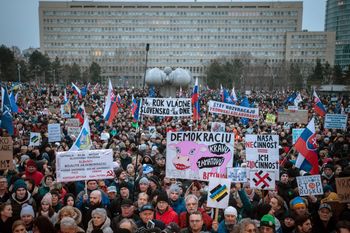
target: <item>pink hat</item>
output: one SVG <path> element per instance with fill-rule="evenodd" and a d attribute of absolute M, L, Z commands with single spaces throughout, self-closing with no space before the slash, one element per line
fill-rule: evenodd
<path fill-rule="evenodd" d="M 52 206 L 52 194 L 49 192 L 45 194 L 41 201 L 41 204 L 50 204 L 48 205 Z"/>

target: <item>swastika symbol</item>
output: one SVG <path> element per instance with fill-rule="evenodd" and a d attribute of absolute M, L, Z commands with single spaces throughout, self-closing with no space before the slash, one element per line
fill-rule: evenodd
<path fill-rule="evenodd" d="M 264 173 L 263 172 L 261 169 L 259 172 L 255 172 L 255 176 L 257 176 L 253 178 L 254 183 L 255 181 L 255 186 L 259 186 L 261 182 L 262 183 L 264 184 L 260 187 L 263 189 L 266 187 L 268 187 L 271 185 L 265 180 L 267 179 L 270 183 L 272 179 L 271 179 L 269 175 L 271 174 L 267 173 L 262 176 L 260 176 Z M 257 178 L 259 179 L 256 179 Z"/>

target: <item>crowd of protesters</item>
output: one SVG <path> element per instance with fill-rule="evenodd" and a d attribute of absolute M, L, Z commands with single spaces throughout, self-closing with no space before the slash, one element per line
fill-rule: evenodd
<path fill-rule="evenodd" d="M 101 86 L 96 89 L 91 88 L 83 98 L 77 97 L 70 86 L 67 87 L 68 98 L 72 106 L 72 117 L 83 102 L 89 117 L 93 149 L 113 149 L 115 176 L 113 180 L 93 180 L 64 183 L 55 182 L 55 152 L 68 151 L 76 138 L 72 135 L 68 135 L 65 120 L 59 112 L 60 106 L 63 102 L 64 86 L 22 84 L 14 89 L 18 95 L 17 104 L 23 111 L 19 113 L 13 113 L 13 123 L 15 128 L 13 137 L 13 158 L 16 169 L 1 171 L 0 182 L 0 233 L 20 232 L 37 233 L 70 233 L 85 232 L 89 233 L 136 232 L 188 232 L 197 233 L 201 232 L 226 233 L 237 232 L 330 233 L 335 232 L 350 233 L 350 203 L 341 203 L 337 194 L 335 177 L 350 177 L 350 145 L 349 120 L 346 130 L 330 130 L 323 127 L 323 117 L 316 117 L 316 127 L 320 173 L 323 187 L 324 195 L 300 197 L 295 177 L 309 174 L 294 167 L 297 154 L 292 145 L 292 128 L 304 128 L 306 125 L 295 123 L 287 125 L 283 123 L 266 124 L 265 118 L 268 113 L 277 115 L 278 110 L 287 107 L 285 100 L 292 93 L 279 91 L 267 92 L 260 91 L 252 92 L 248 97 L 251 104 L 259 108 L 260 120 L 250 120 L 245 125 L 239 118 L 223 115 L 212 114 L 207 111 L 207 100 L 221 100 L 219 90 L 200 90 L 200 120 L 194 122 L 191 118 L 157 117 L 141 116 L 138 129 L 134 127 L 131 112 L 131 95 L 140 98 L 149 94 L 139 89 L 118 88 L 113 91 L 121 96 L 118 114 L 111 125 L 107 125 L 102 116 L 107 88 Z M 210 122 L 225 122 L 227 132 L 235 133 L 234 166 L 245 166 L 245 134 L 278 134 L 280 142 L 280 179 L 276 184 L 276 191 L 265 191 L 254 189 L 247 183 L 236 183 L 231 186 L 228 208 L 220 209 L 216 217 L 216 210 L 207 206 L 208 182 L 168 178 L 165 173 L 166 155 L 166 133 L 170 131 L 210 131 Z M 350 101 L 346 96 L 338 96 L 337 101 L 331 101 L 331 95 L 321 95 L 321 100 L 329 113 L 344 113 Z M 47 125 L 51 123 L 61 123 L 62 141 L 54 143 L 48 143 Z M 298 108 L 308 110 L 310 118 L 314 115 L 310 93 L 302 92 L 303 99 Z M 41 146 L 29 146 L 29 132 L 40 132 L 42 137 Z M 108 133 L 111 137 L 107 140 L 101 140 L 101 133 Z M 0 133 L 1 137 L 9 136 L 4 128 Z M 155 126 L 156 132 L 149 132 L 149 126 Z M 189 89 L 187 97 L 191 95 Z"/>

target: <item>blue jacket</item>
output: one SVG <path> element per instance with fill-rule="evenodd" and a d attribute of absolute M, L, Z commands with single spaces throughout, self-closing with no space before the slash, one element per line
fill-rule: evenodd
<path fill-rule="evenodd" d="M 175 201 L 169 201 L 171 202 L 170 205 L 177 214 L 180 215 L 182 212 L 187 211 L 186 206 L 184 199 L 185 198 L 179 197 L 179 199 L 178 200 L 174 202 Z"/>

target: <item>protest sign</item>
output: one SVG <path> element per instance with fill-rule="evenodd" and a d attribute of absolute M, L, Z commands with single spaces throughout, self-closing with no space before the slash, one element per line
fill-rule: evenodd
<path fill-rule="evenodd" d="M 13 141 L 11 137 L 0 137 L 0 170 L 13 169 Z"/>
<path fill-rule="evenodd" d="M 61 132 L 60 125 L 59 123 L 55 123 L 53 124 L 48 124 L 48 141 L 51 142 L 57 142 L 61 141 Z"/>
<path fill-rule="evenodd" d="M 305 128 L 293 128 L 292 131 L 292 144 L 295 144 L 297 140 L 298 139 Z"/>
<path fill-rule="evenodd" d="M 101 140 L 105 140 L 108 141 L 110 137 L 110 134 L 108 132 L 105 132 L 101 133 L 101 138 L 100 136 Z"/>
<path fill-rule="evenodd" d="M 113 164 L 113 152 L 111 148 L 107 150 L 95 150 L 73 151 L 58 152 L 56 156 L 57 182 L 67 182 L 94 179 L 92 180 L 107 179 L 114 179 Z"/>
<path fill-rule="evenodd" d="M 247 164 L 249 169 L 256 170 L 267 169 L 275 171 L 276 176 L 276 180 L 279 180 L 279 135 L 255 135 L 249 134 L 251 135 L 246 135 L 245 143 L 246 153 Z"/>
<path fill-rule="evenodd" d="M 297 176 L 297 181 L 299 193 L 300 196 L 319 195 L 323 195 L 323 189 L 320 175 L 313 175 L 311 176 Z"/>
<path fill-rule="evenodd" d="M 67 127 L 67 132 L 69 136 L 74 135 L 72 136 L 78 137 L 80 133 L 81 129 L 81 127 Z"/>
<path fill-rule="evenodd" d="M 345 130 L 347 125 L 347 114 L 326 114 L 324 124 L 324 128 L 331 129 L 341 129 Z"/>
<path fill-rule="evenodd" d="M 43 114 L 46 115 L 48 115 L 48 111 L 49 112 L 53 114 L 57 114 L 59 111 L 59 109 L 55 106 L 49 106 L 48 110 L 46 107 L 43 111 Z"/>
<path fill-rule="evenodd" d="M 145 115 L 156 116 L 191 116 L 192 114 L 192 108 L 191 99 L 189 98 L 144 98 L 143 100 L 143 104 L 141 108 L 141 113 Z"/>
<path fill-rule="evenodd" d="M 186 132 L 168 132 L 167 135 L 166 160 L 166 177 L 207 181 L 210 177 L 226 178 L 226 167 L 232 167 L 233 163 L 234 143 L 234 134 L 230 133 L 216 132 L 203 132 L 195 131 L 197 132 L 188 131 Z"/>
<path fill-rule="evenodd" d="M 249 174 L 250 180 L 250 187 L 254 189 L 269 190 L 275 190 L 275 179 L 276 175 L 274 171 L 272 170 L 260 169 L 262 170 L 250 170 Z"/>
<path fill-rule="evenodd" d="M 148 127 L 149 131 L 149 134 L 152 135 L 156 133 L 156 127 L 154 126 L 150 126 Z"/>
<path fill-rule="evenodd" d="M 234 167 L 232 168 L 227 168 L 227 179 L 228 177 L 231 181 L 232 182 L 247 182 L 247 168 L 239 167 Z"/>
<path fill-rule="evenodd" d="M 230 179 L 212 178 L 211 178 L 209 182 L 208 188 L 209 194 L 208 192 L 207 205 L 209 207 L 223 209 L 227 208 L 228 207 L 229 201 L 229 195 L 231 186 L 231 182 Z"/>
<path fill-rule="evenodd" d="M 211 122 L 211 132 L 225 132 L 225 123 L 219 122 Z"/>
<path fill-rule="evenodd" d="M 240 117 L 254 119 L 259 119 L 259 109 L 257 108 L 252 108 L 235 105 L 216 101 L 209 101 L 208 104 L 208 108 L 209 112 L 214 113 L 229 115 L 237 117 Z"/>
<path fill-rule="evenodd" d="M 307 124 L 308 122 L 308 111 L 306 110 L 285 110 L 282 112 L 278 112 L 278 119 L 277 117 L 278 122 L 289 122 Z"/>
<path fill-rule="evenodd" d="M 340 200 L 340 202 L 345 203 L 350 203 L 350 177 L 345 177 L 343 178 L 336 178 L 336 183 L 337 193 Z"/>
<path fill-rule="evenodd" d="M 70 118 L 71 116 L 71 106 L 69 102 L 65 103 L 67 104 L 62 104 L 61 107 L 61 117 L 64 118 Z"/>
<path fill-rule="evenodd" d="M 291 106 L 288 106 L 288 110 L 294 110 L 292 111 L 298 110 L 298 106 L 293 106 L 295 105 Z"/>
<path fill-rule="evenodd" d="M 80 123 L 79 119 L 75 118 L 69 118 L 71 119 L 66 119 L 66 121 L 65 125 L 68 127 L 79 127 L 80 125 Z"/>
<path fill-rule="evenodd" d="M 266 116 L 265 122 L 269 124 L 274 124 L 276 120 L 276 115 L 268 113 Z"/>
<path fill-rule="evenodd" d="M 41 142 L 41 134 L 36 132 L 30 132 L 30 135 L 29 146 L 40 146 Z"/>

